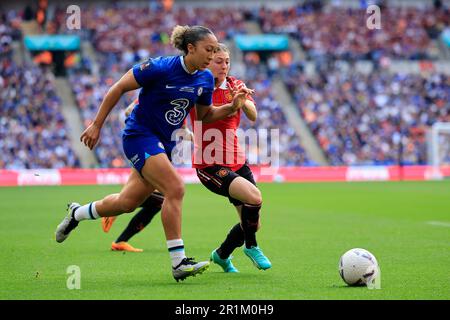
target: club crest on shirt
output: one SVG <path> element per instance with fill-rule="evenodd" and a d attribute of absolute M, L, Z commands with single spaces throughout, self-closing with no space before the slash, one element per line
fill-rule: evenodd
<path fill-rule="evenodd" d="M 198 90 L 197 94 L 199 97 L 202 93 L 203 92 L 203 88 L 201 87 L 199 87 Z"/>
<path fill-rule="evenodd" d="M 222 178 L 223 178 L 229 174 L 228 170 L 221 168 L 223 169 L 220 169 L 217 173 L 218 176 Z"/>
<path fill-rule="evenodd" d="M 150 62 L 148 61 L 143 63 L 140 65 L 140 70 L 142 71 L 146 69 L 150 66 Z"/>
<path fill-rule="evenodd" d="M 227 102 L 231 102 L 233 98 L 231 92 L 227 91 L 225 94 L 225 99 L 226 97 Z"/>

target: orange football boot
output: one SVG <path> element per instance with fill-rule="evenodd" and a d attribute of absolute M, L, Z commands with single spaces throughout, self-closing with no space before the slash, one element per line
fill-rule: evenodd
<path fill-rule="evenodd" d="M 119 251 L 138 252 L 143 252 L 143 249 L 141 249 L 135 248 L 128 243 L 126 242 L 121 242 L 115 243 L 117 242 L 112 242 L 111 249 L 113 251 Z"/>
<path fill-rule="evenodd" d="M 110 217 L 104 217 L 101 219 L 102 223 L 102 228 L 105 233 L 108 233 L 117 217 L 116 216 L 112 216 Z"/>

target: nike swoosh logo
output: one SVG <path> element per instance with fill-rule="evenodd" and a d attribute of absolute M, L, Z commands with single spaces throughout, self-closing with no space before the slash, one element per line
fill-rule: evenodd
<path fill-rule="evenodd" d="M 175 88 L 177 87 L 175 86 L 166 85 L 166 89 L 170 89 Z"/>

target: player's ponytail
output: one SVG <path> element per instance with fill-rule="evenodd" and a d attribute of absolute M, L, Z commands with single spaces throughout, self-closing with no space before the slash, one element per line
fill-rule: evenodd
<path fill-rule="evenodd" d="M 198 41 L 202 40 L 204 38 L 208 35 L 214 35 L 212 31 L 206 27 L 200 26 L 193 26 L 191 27 L 186 25 L 184 26 L 177 25 L 173 30 L 170 38 L 170 42 L 173 46 L 175 48 L 181 51 L 185 54 L 189 53 L 188 52 L 188 45 L 190 42 L 193 46 Z"/>

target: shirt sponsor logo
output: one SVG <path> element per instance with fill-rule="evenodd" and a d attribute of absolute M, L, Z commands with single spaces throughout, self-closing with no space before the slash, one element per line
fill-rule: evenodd
<path fill-rule="evenodd" d="M 172 125 L 178 125 L 183 121 L 187 114 L 186 110 L 189 106 L 189 100 L 184 98 L 174 100 L 169 103 L 174 106 L 174 108 L 170 110 L 168 110 L 165 114 L 165 118 L 168 123 Z"/>
<path fill-rule="evenodd" d="M 178 90 L 184 92 L 194 93 L 195 89 L 196 88 L 190 87 L 183 87 Z"/>
<path fill-rule="evenodd" d="M 140 161 L 139 156 L 137 153 L 136 155 L 135 155 L 130 159 L 130 163 L 134 166 L 136 163 Z"/>

